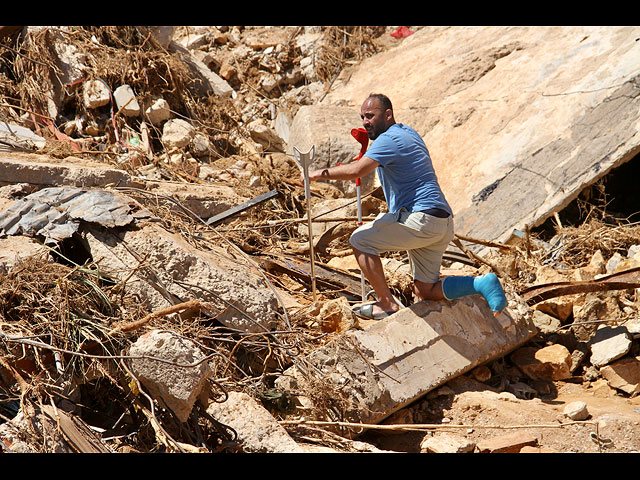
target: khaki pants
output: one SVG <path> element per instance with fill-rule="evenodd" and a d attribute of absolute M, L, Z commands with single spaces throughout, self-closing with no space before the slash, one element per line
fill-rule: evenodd
<path fill-rule="evenodd" d="M 384 252 L 407 250 L 414 280 L 430 283 L 436 283 L 439 279 L 443 255 L 453 236 L 454 228 L 452 215 L 447 218 L 440 218 L 420 212 L 409 213 L 403 208 L 394 214 L 390 213 L 380 213 L 375 220 L 356 229 L 349 240 L 353 247 L 363 252 L 378 255 Z"/>

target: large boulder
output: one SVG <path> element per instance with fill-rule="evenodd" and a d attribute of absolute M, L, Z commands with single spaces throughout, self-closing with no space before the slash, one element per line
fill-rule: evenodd
<path fill-rule="evenodd" d="M 340 126 L 340 116 L 326 113 L 330 105 L 339 113 L 351 105 L 357 114 L 363 101 L 370 92 L 386 93 L 393 102 L 397 121 L 413 126 L 424 137 L 431 154 L 441 185 L 456 214 L 456 231 L 478 238 L 506 240 L 515 229 L 538 225 L 578 196 L 582 190 L 637 154 L 640 149 L 640 133 L 637 127 L 640 116 L 640 41 L 640 27 L 503 27 L 450 27 L 423 27 L 393 48 L 369 58 L 337 80 L 320 105 L 322 115 Z"/>

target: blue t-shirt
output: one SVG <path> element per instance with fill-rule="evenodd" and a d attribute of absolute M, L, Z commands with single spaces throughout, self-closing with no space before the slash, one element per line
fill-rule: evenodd
<path fill-rule="evenodd" d="M 410 212 L 420 211 L 432 208 L 440 208 L 452 214 L 452 211 L 439 185 L 428 150 L 421 136 L 412 128 L 403 124 L 395 123 L 375 139 L 364 155 L 378 162 L 380 166 L 376 168 L 389 210 L 392 214 L 404 207 Z"/>

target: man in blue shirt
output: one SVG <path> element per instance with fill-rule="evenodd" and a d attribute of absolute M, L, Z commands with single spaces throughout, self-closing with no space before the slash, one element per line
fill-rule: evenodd
<path fill-rule="evenodd" d="M 355 230 L 350 239 L 356 260 L 377 296 L 378 301 L 364 304 L 353 309 L 358 315 L 379 320 L 399 310 L 401 306 L 393 296 L 386 281 L 380 257 L 382 252 L 407 250 L 410 261 L 414 281 L 413 292 L 422 300 L 451 300 L 465 295 L 480 294 L 484 296 L 492 310 L 497 314 L 506 307 L 506 299 L 499 281 L 493 273 L 476 277 L 446 277 L 440 280 L 440 268 L 444 252 L 453 237 L 453 213 L 439 185 L 427 148 L 419 134 L 412 128 L 395 121 L 391 102 L 385 95 L 372 94 L 361 105 L 361 115 L 363 126 L 373 143 L 358 161 L 309 172 L 309 180 L 354 180 L 377 170 L 389 211 L 380 214 L 374 221 Z"/>

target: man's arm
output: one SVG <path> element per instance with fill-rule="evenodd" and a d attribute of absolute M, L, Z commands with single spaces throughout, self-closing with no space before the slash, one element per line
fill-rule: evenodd
<path fill-rule="evenodd" d="M 376 161 L 363 155 L 359 160 L 323 169 L 313 170 L 309 171 L 309 181 L 326 180 L 354 180 L 357 178 L 361 178 L 376 169 L 380 164 Z"/>

